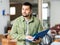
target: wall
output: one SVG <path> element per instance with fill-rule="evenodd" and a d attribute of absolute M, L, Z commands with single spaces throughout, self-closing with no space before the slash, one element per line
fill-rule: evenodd
<path fill-rule="evenodd" d="M 9 22 L 10 20 L 10 16 L 7 16 L 8 13 L 9 15 L 9 0 L 4 1 L 6 0 L 0 0 L 0 34 L 4 34 L 5 30 L 5 28 Z M 5 15 L 1 14 L 3 13 L 3 10 L 5 10 Z"/>
<path fill-rule="evenodd" d="M 56 24 L 60 24 L 60 0 L 51 0 L 50 3 L 51 4 L 50 7 L 51 11 L 50 9 L 50 25 L 51 27 L 55 25 Z"/>
<path fill-rule="evenodd" d="M 29 2 L 35 4 L 36 3 L 37 5 L 38 1 L 39 0 L 10 0 L 10 2 L 19 2 L 17 3 Z"/>
<path fill-rule="evenodd" d="M 21 3 L 17 3 L 13 4 L 10 4 L 10 7 L 15 7 L 16 9 L 16 14 L 14 15 L 10 15 L 10 19 L 11 21 L 15 19 L 20 16 L 21 16 Z"/>

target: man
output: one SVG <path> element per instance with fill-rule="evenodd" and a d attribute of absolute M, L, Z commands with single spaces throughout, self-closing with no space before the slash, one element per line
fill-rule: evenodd
<path fill-rule="evenodd" d="M 32 15 L 32 6 L 29 2 L 25 2 L 22 6 L 22 16 L 18 17 L 15 21 L 12 27 L 10 35 L 11 35 L 12 39 L 18 40 L 17 41 L 17 45 L 38 45 L 36 44 L 40 43 L 40 38 L 37 40 L 30 42 L 28 42 L 24 39 L 28 38 L 26 39 L 32 39 L 32 36 L 37 33 L 41 31 L 42 31 L 42 27 L 40 22 L 37 18 Z"/>

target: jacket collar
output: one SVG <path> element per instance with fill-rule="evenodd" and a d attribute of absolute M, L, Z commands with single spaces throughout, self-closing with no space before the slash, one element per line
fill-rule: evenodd
<path fill-rule="evenodd" d="M 33 22 L 34 21 L 34 17 L 32 15 L 31 18 L 29 21 L 29 22 Z M 24 17 L 22 15 L 21 19 L 24 23 L 25 20 Z"/>

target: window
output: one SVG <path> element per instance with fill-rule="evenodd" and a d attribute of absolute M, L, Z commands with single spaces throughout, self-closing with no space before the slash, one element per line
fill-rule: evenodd
<path fill-rule="evenodd" d="M 47 20 L 48 12 L 48 3 L 43 3 L 42 6 L 42 18 L 43 20 Z"/>
<path fill-rule="evenodd" d="M 49 27 L 48 24 L 49 24 L 48 21 L 48 3 L 43 3 L 42 6 L 42 17 L 44 29 L 48 28 Z"/>
<path fill-rule="evenodd" d="M 16 13 L 16 8 L 14 7 L 10 7 L 10 15 L 15 15 Z"/>

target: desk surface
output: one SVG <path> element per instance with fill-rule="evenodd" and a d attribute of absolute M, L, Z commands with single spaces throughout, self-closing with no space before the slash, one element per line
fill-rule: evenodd
<path fill-rule="evenodd" d="M 60 45 L 60 42 L 52 42 L 51 45 Z"/>

